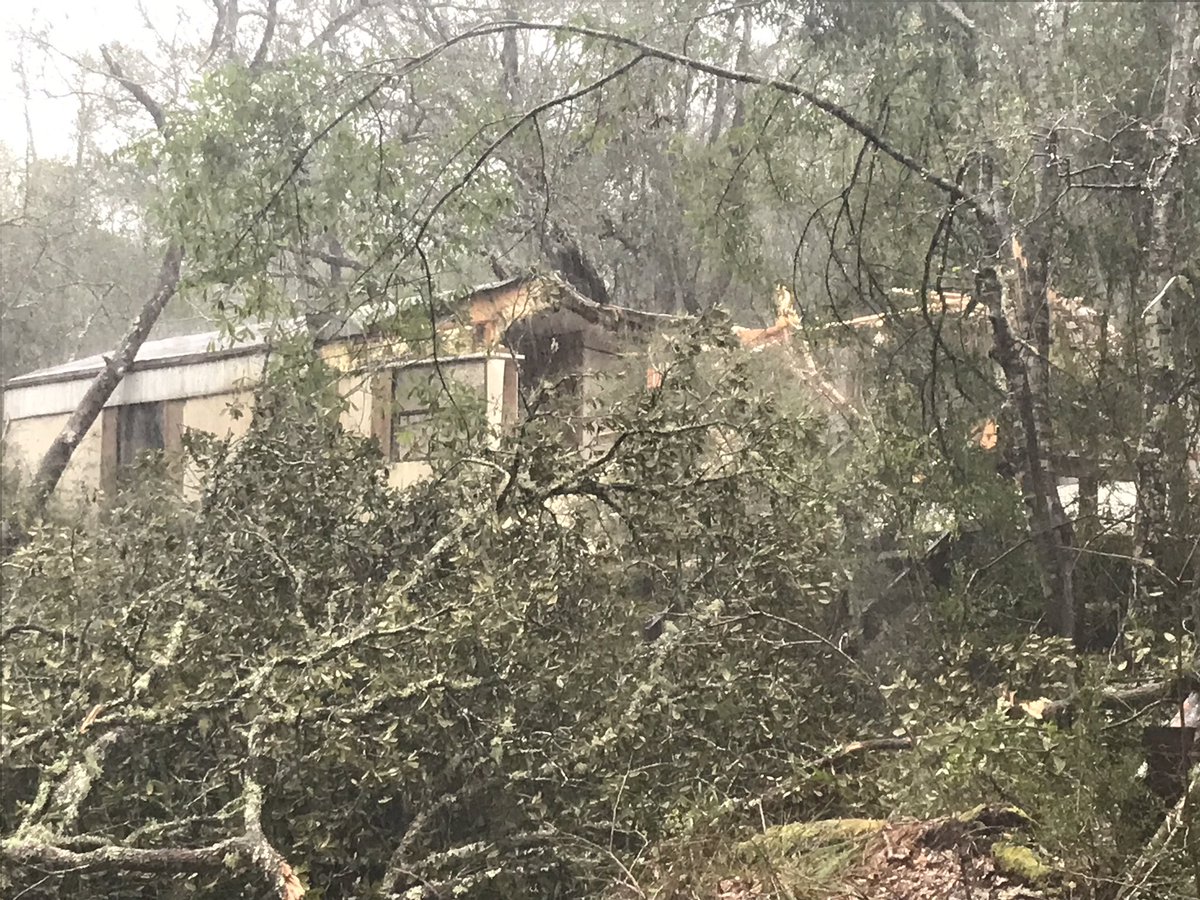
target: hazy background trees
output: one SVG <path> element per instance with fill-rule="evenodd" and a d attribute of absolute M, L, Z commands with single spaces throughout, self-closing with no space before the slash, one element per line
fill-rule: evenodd
<path fill-rule="evenodd" d="M 1195 305 L 1186 271 L 1198 240 L 1188 201 L 1196 186 L 1194 4 L 793 3 L 629 5 L 374 3 L 231 3 L 180 8 L 177 24 L 161 9 L 127 40 L 66 57 L 78 68 L 75 170 L 105 170 L 61 202 L 101 223 L 83 233 L 177 241 L 185 252 L 185 280 L 165 319 L 203 316 L 229 329 L 249 319 L 334 313 L 537 267 L 550 268 L 599 301 L 692 315 L 719 304 L 750 324 L 772 320 L 771 285 L 789 282 L 809 326 L 905 307 L 947 290 L 971 292 L 995 325 L 991 348 L 948 340 L 945 315 L 910 317 L 896 327 L 903 427 L 935 435 L 945 451 L 980 418 L 998 418 L 1008 463 L 1023 479 L 1049 614 L 1064 635 L 1077 630 L 1070 558 L 1076 539 L 1054 489 L 1065 454 L 1117 457 L 1137 471 L 1139 555 L 1188 559 L 1187 544 L 1163 539 L 1185 527 L 1188 456 L 1195 444 Z M 74 277 L 48 269 L 43 291 L 74 285 L 43 304 L 6 299 L 25 358 L 41 362 L 99 346 L 100 297 L 114 282 L 87 265 Z M 1059 358 L 1060 296 L 1078 298 L 1099 315 L 1097 350 L 1083 362 Z M 56 54 L 54 32 L 31 28 L 17 39 L 24 60 Z M 25 166 L 22 228 L 34 229 L 33 166 Z M 64 337 L 53 303 L 69 304 L 75 345 Z M 113 286 L 109 304 L 133 305 L 129 287 Z M 39 270 L 29 263 L 9 268 L 26 281 Z"/>
<path fill-rule="evenodd" d="M 534 268 L 554 270 L 597 301 L 696 316 L 720 305 L 746 325 L 773 321 L 776 283 L 791 287 L 809 348 L 836 379 L 854 358 L 855 408 L 817 428 L 796 384 L 784 400 L 761 389 L 787 372 L 731 359 L 659 408 L 642 396 L 613 413 L 616 431 L 658 414 L 663 432 L 633 443 L 602 474 L 630 492 L 612 507 L 637 539 L 613 546 L 600 513 L 577 531 L 540 510 L 555 473 L 580 473 L 528 422 L 485 475 L 456 474 L 402 500 L 378 489 L 368 451 L 301 416 L 317 507 L 297 510 L 277 487 L 284 433 L 264 428 L 242 459 L 210 447 L 212 505 L 146 533 L 124 519 L 81 550 L 51 524 L 17 560 L 30 574 L 14 597 L 76 632 L 75 597 L 104 596 L 100 638 L 59 647 L 94 666 L 91 675 L 37 673 L 21 684 L 23 806 L 4 813 L 43 852 L 42 820 L 72 853 L 132 836 L 111 819 L 124 793 L 103 794 L 83 835 L 65 776 L 94 743 L 55 744 L 59 720 L 75 725 L 107 678 L 123 678 L 130 727 L 180 725 L 184 744 L 154 734 L 212 794 L 196 823 L 138 799 L 152 832 L 220 842 L 239 808 L 238 847 L 262 854 L 261 787 L 282 817 L 271 839 L 311 859 L 333 897 L 421 882 L 489 891 L 479 847 L 503 846 L 505 884 L 593 884 L 665 841 L 686 839 L 775 784 L 798 786 L 802 816 L 901 808 L 927 814 L 965 795 L 1035 804 L 1049 843 L 1105 897 L 1155 821 L 1129 792 L 1138 742 L 1117 721 L 1103 683 L 1152 678 L 1160 687 L 1192 671 L 1200 563 L 1195 485 L 1187 479 L 1200 434 L 1197 4 L 928 2 L 437 3 L 432 0 L 217 0 L 131 13 L 127 32 L 90 47 L 32 19 L 12 35 L 18 96 L 35 121 L 46 90 L 71 97 L 70 140 L 45 155 L 20 116 L 5 137 L 0 307 L 5 375 L 111 346 L 153 291 L 163 246 L 183 256 L 182 278 L 156 333 L 375 307 Z M 924 550 L 933 523 L 980 529 L 954 573 L 922 585 L 894 644 L 871 648 L 846 598 L 870 601 L 867 575 L 880 551 Z M 799 760 L 860 733 L 925 741 L 911 768 L 830 786 Z M 727 481 L 691 482 L 701 450 L 663 437 L 709 415 L 755 436 Z M 322 692 L 322 714 L 350 716 L 299 756 L 284 727 L 308 690 Z M 320 821 L 345 770 L 370 782 L 340 822 L 364 847 L 332 844 Z M 676 642 L 638 648 L 612 630 L 675 607 L 689 597 Z M 1013 724 L 1008 691 L 1068 697 L 1077 720 Z M 196 591 L 233 629 L 202 631 L 189 651 L 151 601 L 188 623 Z M 1097 513 L 1096 478 L 1136 483 L 1137 509 L 1122 523 Z M 318 686 L 247 657 L 247 646 L 335 669 Z M 341 655 L 338 635 L 374 636 L 373 601 L 388 608 L 394 643 Z M 492 504 L 495 473 L 529 472 L 507 527 Z M 585 682 L 557 684 L 546 668 L 565 651 L 553 641 L 570 641 Z M 546 862 L 549 829 L 568 827 L 588 848 Z M 164 671 L 200 695 L 191 707 L 138 673 Z M 112 590 L 110 576 L 130 554 L 162 562 Z M 347 555 L 327 554 L 311 537 L 326 527 L 351 529 Z M 423 665 L 436 703 L 415 720 L 407 705 Z M 982 455 L 967 437 L 985 421 L 999 422 L 998 452 Z M 339 484 L 381 512 L 365 524 L 340 505 Z M 1067 516 L 1057 482 L 1080 470 L 1078 514 Z M 444 600 L 458 624 L 428 636 L 426 614 Z M 372 740 L 387 745 L 391 768 L 376 773 L 361 754 Z M 152 799 L 163 773 L 134 767 L 125 775 Z M 716 332 L 707 319 L 678 346 L 685 359 Z M 429 578 L 394 595 L 398 559 Z M 1102 782 L 1054 780 L 1068 768 L 1103 771 Z M 397 667 L 396 683 L 359 683 L 385 663 Z M 399 736 L 373 715 L 381 709 L 416 728 Z M 878 329 L 842 328 L 848 318 L 883 313 Z M 819 716 L 788 706 L 801 691 L 819 699 Z M 125 639 L 128 622 L 150 635 L 146 654 Z M 420 848 L 392 839 L 435 822 Z M 759 655 L 749 620 L 785 661 Z M 406 536 L 379 522 L 392 516 L 420 528 Z M 479 818 L 440 819 L 457 803 Z M 343 635 L 319 616 L 345 615 Z M 365 693 L 338 695 L 339 678 Z"/>

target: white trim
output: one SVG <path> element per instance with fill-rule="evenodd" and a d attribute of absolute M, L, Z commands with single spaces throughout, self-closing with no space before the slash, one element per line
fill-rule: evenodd
<path fill-rule="evenodd" d="M 418 359 L 389 358 L 377 363 L 369 362 L 360 367 L 360 371 L 367 371 L 424 367 L 451 366 L 459 364 L 491 360 L 511 360 L 519 362 L 524 359 L 524 355 L 505 352 L 501 353 L 475 352 L 466 354 L 426 357 Z"/>
<path fill-rule="evenodd" d="M 484 382 L 486 401 L 486 418 L 490 434 L 489 443 L 493 449 L 498 447 L 503 424 L 504 412 L 506 370 L 510 362 L 505 357 L 495 356 L 488 359 L 485 364 Z"/>
<path fill-rule="evenodd" d="M 228 393 L 257 384 L 261 379 L 266 359 L 265 350 L 256 353 L 191 362 L 185 364 L 148 369 L 135 369 L 126 374 L 104 406 L 182 399 Z M 5 421 L 25 419 L 73 412 L 94 378 L 94 373 L 85 373 L 76 379 L 13 386 L 4 391 L 3 413 Z M 394 359 L 342 373 L 344 377 L 362 371 L 442 366 L 451 367 L 489 361 L 519 361 L 522 357 L 516 354 L 472 353 L 410 360 Z"/>
<path fill-rule="evenodd" d="M 228 393 L 260 382 L 265 362 L 265 353 L 234 357 L 127 373 L 106 403 L 106 407 L 126 404 L 190 398 Z M 86 377 L 72 380 L 9 388 L 4 394 L 4 417 L 6 421 L 73 412 L 94 378 Z"/>

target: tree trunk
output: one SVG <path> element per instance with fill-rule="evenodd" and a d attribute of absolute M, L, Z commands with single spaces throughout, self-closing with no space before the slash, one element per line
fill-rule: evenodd
<path fill-rule="evenodd" d="M 1019 288 L 1006 291 L 994 272 L 984 272 L 977 291 L 988 308 L 993 327 L 993 355 L 1003 372 L 1008 400 L 1014 412 L 1019 433 L 1020 482 L 1024 494 L 1032 545 L 1035 549 L 1047 620 L 1055 634 L 1075 640 L 1077 636 L 1076 609 L 1073 581 L 1073 531 L 1059 497 L 1048 444 L 1051 431 L 1039 380 L 1030 370 L 1029 353 L 1012 333 L 1010 310 L 1014 306 L 1028 307 L 1034 299 Z M 1013 239 L 1014 257 L 1022 256 L 1019 241 Z"/>
<path fill-rule="evenodd" d="M 1179 403 L 1182 385 L 1178 366 L 1183 362 L 1182 336 L 1186 331 L 1180 319 L 1189 304 L 1186 282 L 1178 271 L 1177 245 L 1180 235 L 1183 164 L 1193 111 L 1189 91 L 1197 74 L 1193 46 L 1199 28 L 1200 10 L 1195 3 L 1178 0 L 1174 5 L 1171 54 L 1168 65 L 1164 103 L 1157 134 L 1162 154 L 1150 178 L 1151 210 L 1147 267 L 1151 288 L 1156 294 L 1143 315 L 1149 373 L 1144 393 L 1144 422 L 1137 458 L 1137 509 L 1134 552 L 1137 557 L 1160 561 L 1165 541 L 1185 514 L 1188 487 L 1187 430 Z M 1144 591 L 1135 585 L 1135 603 Z"/>
<path fill-rule="evenodd" d="M 1023 227 L 1013 220 L 1012 199 L 1008 189 L 991 174 L 991 159 L 984 159 L 984 178 L 990 202 L 990 220 L 984 223 L 996 258 L 1003 261 L 1010 272 L 1003 282 L 993 274 L 980 280 L 980 296 L 989 311 L 993 326 L 993 355 L 1003 371 L 1008 403 L 1015 415 L 1020 438 L 1017 454 L 1032 543 L 1036 553 L 1046 618 L 1054 634 L 1076 641 L 1078 637 L 1073 571 L 1075 563 L 1073 526 L 1062 505 L 1054 463 L 1054 428 L 1049 399 L 1052 395 L 1050 353 L 1051 349 L 1050 260 L 1060 190 L 1057 177 L 1057 134 L 1054 126 L 1046 126 L 1036 143 L 1033 160 L 1039 167 L 1035 213 Z M 1029 90 L 1040 92 L 1045 83 L 1036 81 Z"/>
<path fill-rule="evenodd" d="M 750 147 L 741 131 L 745 126 L 746 116 L 746 94 L 747 86 L 743 83 L 735 83 L 733 87 L 733 111 L 729 129 L 734 133 L 729 149 L 731 174 L 718 206 L 717 217 L 724 221 L 738 221 L 738 217 L 744 215 L 747 155 Z M 742 15 L 742 32 L 735 64 L 738 71 L 748 71 L 751 60 L 753 25 L 753 11 L 747 8 Z M 711 289 L 714 300 L 723 303 L 727 302 L 735 266 L 734 260 L 727 260 L 719 268 Z"/>
<path fill-rule="evenodd" d="M 176 291 L 179 283 L 182 252 L 178 246 L 173 246 L 165 253 L 155 290 L 113 355 L 106 358 L 106 365 L 95 378 L 62 430 L 42 457 L 34 479 L 30 510 L 33 519 L 43 518 L 49 500 L 79 443 L 92 425 L 131 365 L 165 306 Z"/>
<path fill-rule="evenodd" d="M 502 66 L 502 84 L 505 98 L 509 106 L 515 109 L 520 99 L 519 80 L 519 52 L 516 29 L 507 29 L 502 36 L 502 45 L 500 58 Z M 510 7 L 505 12 L 505 17 L 510 20 L 515 20 L 517 16 L 516 10 Z"/>

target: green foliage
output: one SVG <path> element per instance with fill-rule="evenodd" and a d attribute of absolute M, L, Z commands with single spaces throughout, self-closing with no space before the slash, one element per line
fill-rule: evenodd
<path fill-rule="evenodd" d="M 160 192 L 144 222 L 185 246 L 184 300 L 202 302 L 228 330 L 301 310 L 341 317 L 379 306 L 407 338 L 428 338 L 441 283 L 476 279 L 483 259 L 591 270 L 618 301 L 676 312 L 726 303 L 746 322 L 779 277 L 793 283 L 820 368 L 796 372 L 779 356 L 738 354 L 719 315 L 673 338 L 662 389 L 617 391 L 589 416 L 587 454 L 563 448 L 563 409 L 544 397 L 497 446 L 456 401 L 433 416 L 432 479 L 398 494 L 372 444 L 343 432 L 333 382 L 302 339 L 281 355 L 240 443 L 190 438 L 203 497 L 187 508 L 152 462 L 99 522 L 57 517 L 5 559 L 4 752 L 0 829 L 7 838 L 73 847 L 205 847 L 239 834 L 261 786 L 266 836 L 318 895 L 596 896 L 643 875 L 722 865 L 752 829 L 804 836 L 817 816 L 939 815 L 979 801 L 1030 810 L 1040 851 L 1088 897 L 1120 878 L 1162 812 L 1138 778 L 1137 712 L 1100 709 L 1101 684 L 1187 674 L 1196 650 L 1184 624 L 1195 524 L 1165 588 L 1130 613 L 1130 574 L 1145 563 L 1121 523 L 1080 521 L 1071 565 L 1091 644 L 1114 652 L 1102 662 L 1040 635 L 1043 597 L 1019 488 L 964 437 L 990 417 L 1019 456 L 1017 411 L 1005 402 L 983 318 L 934 309 L 922 292 L 967 291 L 998 249 L 979 218 L 811 104 L 648 60 L 599 93 L 562 100 L 626 59 L 606 41 L 562 36 L 521 43 L 517 85 L 507 87 L 483 42 L 467 42 L 410 66 L 413 55 L 475 19 L 434 5 L 400 28 L 387 4 L 348 41 L 241 66 L 236 46 L 167 113 L 167 128 L 124 154 Z M 1142 434 L 1146 359 L 1141 343 L 1154 174 L 1171 158 L 1181 198 L 1196 195 L 1195 154 L 1174 153 L 1156 129 L 1171 22 L 1156 6 L 820 2 L 713 9 L 701 3 L 603 12 L 613 27 L 722 65 L 783 74 L 868 123 L 886 143 L 1000 205 L 1025 230 L 1047 229 L 1046 260 L 1059 294 L 1079 294 L 1108 318 L 1057 322 L 1043 404 L 1058 448 L 1128 461 Z M 44 361 L 48 323 L 84 329 L 82 287 L 41 261 L 48 246 L 108 267 L 135 252 L 122 228 L 86 215 L 68 220 L 69 240 L 40 224 L 60 208 L 122 206 L 111 197 L 81 197 L 79 170 L 27 165 L 22 196 L 5 194 L 5 209 L 23 218 L 4 246 L 19 263 L 5 282 L 5 360 Z M 127 882 L 79 867 L 52 881 L 22 867 L 4 875 L 14 895 L 162 895 L 164 878 Z M 242 896 L 255 877 L 232 852 L 226 870 L 171 880 L 174 895 Z M 824 373 L 851 373 L 853 396 L 830 417 L 795 397 Z M 848 761 L 830 750 L 860 737 L 913 738 L 911 752 Z M 859 613 L 903 594 L 879 639 L 860 634 Z M 1195 257 L 1196 226 L 1182 214 L 1170 225 L 1176 261 Z M 1183 884 L 1189 858 L 1175 843 L 1162 852 L 1162 880 Z M 1191 355 L 1181 353 L 1178 408 L 1195 413 Z M 1033 715 L 1043 698 L 1075 700 L 1069 719 Z M 923 554 L 944 533 L 956 549 L 939 572 Z M 826 873 L 845 861 L 838 852 L 804 862 Z M 1051 124 L 1059 133 L 1052 159 L 1037 144 Z M 886 312 L 877 329 L 842 319 Z M 521 113 L 559 96 L 505 137 Z M 595 21 L 585 3 L 571 21 Z"/>
<path fill-rule="evenodd" d="M 506 206 L 508 184 L 489 166 L 474 171 L 469 150 L 480 138 L 465 129 L 444 135 L 447 144 L 460 138 L 466 143 L 447 160 L 438 146 L 387 138 L 384 129 L 403 128 L 395 112 L 401 87 L 382 65 L 365 60 L 361 70 L 345 75 L 314 56 L 301 54 L 260 73 L 233 65 L 215 71 L 193 88 L 190 106 L 174 114 L 165 133 L 146 140 L 137 151 L 143 165 L 157 167 L 161 191 L 154 214 L 163 229 L 182 243 L 190 264 L 186 290 L 211 299 L 224 320 L 231 323 L 289 313 L 298 297 L 291 291 L 281 291 L 280 274 L 297 279 L 314 302 L 328 300 L 323 291 L 311 288 L 313 264 L 336 238 L 336 254 L 368 265 L 347 286 L 349 297 L 334 295 L 340 305 L 391 304 L 411 293 L 411 285 L 442 275 L 477 249 L 475 239 Z"/>
<path fill-rule="evenodd" d="M 1102 664 L 1081 660 L 1058 639 L 1025 638 L 1018 644 L 967 643 L 952 632 L 935 657 L 928 647 L 909 648 L 929 666 L 902 674 L 884 689 L 901 722 L 900 732 L 920 737 L 913 754 L 880 767 L 873 785 L 885 807 L 905 815 L 932 816 L 966 802 L 1011 804 L 1027 812 L 1036 825 L 1037 853 L 1059 870 L 1072 873 L 1077 888 L 1089 893 L 1109 878 L 1119 881 L 1164 812 L 1139 771 L 1144 759 L 1138 729 L 1113 723 L 1122 716 L 1101 711 L 1095 703 L 1098 684 L 1110 683 L 1116 674 Z M 1040 700 L 1078 696 L 1069 718 L 1042 716 Z"/>
<path fill-rule="evenodd" d="M 372 444 L 341 432 L 319 376 L 267 384 L 240 444 L 193 440 L 192 451 L 207 474 L 201 505 L 193 513 L 131 494 L 100 530 L 48 528 L 7 561 L 10 609 L 47 629 L 18 639 L 6 656 L 5 733 L 31 736 L 59 722 L 65 730 L 25 745 L 9 763 L 25 773 L 82 740 L 77 724 L 98 707 L 95 729 L 130 729 L 139 753 L 114 748 L 79 817 L 81 831 L 130 842 L 159 829 L 193 841 L 215 840 L 234 817 L 248 762 L 247 728 L 266 767 L 269 834 L 328 896 L 359 896 L 419 876 L 495 896 L 551 880 L 582 885 L 608 876 L 608 850 L 631 855 L 654 836 L 686 831 L 700 810 L 751 790 L 772 772 L 786 773 L 802 747 L 831 741 L 859 676 L 836 645 L 821 638 L 842 575 L 822 553 L 840 531 L 808 422 L 774 415 L 768 398 L 750 391 L 742 365 L 700 364 L 700 334 L 684 342 L 664 388 L 617 402 L 603 423 L 612 443 L 587 460 L 538 435 L 554 411 L 540 412 L 497 450 L 469 440 L 435 480 L 400 494 L 390 490 Z M 32 780 L 9 796 L 4 830 L 16 829 L 37 792 Z M 647 643 L 641 626 L 664 613 L 662 635 Z M 55 822 L 55 802 L 37 818 Z"/>
<path fill-rule="evenodd" d="M 9 618 L 37 627 L 5 635 L 3 725 L 9 738 L 2 829 L 15 840 L 60 832 L 135 847 L 210 845 L 240 831 L 250 772 L 264 788 L 266 835 L 320 897 L 418 895 L 421 883 L 480 897 L 547 894 L 552 884 L 574 896 L 593 896 L 632 877 L 682 877 L 681 865 L 708 842 L 735 843 L 742 826 L 826 816 L 939 815 L 978 801 L 1028 809 L 1047 858 L 1109 878 L 1121 868 L 1154 814 L 1139 778 L 1136 740 L 1086 699 L 1110 672 L 1012 623 L 1018 562 L 974 595 L 959 578 L 912 611 L 923 628 L 856 659 L 847 603 L 870 577 L 867 552 L 883 536 L 918 549 L 931 524 L 920 509 L 939 504 L 938 523 L 979 519 L 1004 542 L 1017 533 L 1012 505 L 941 460 L 934 446 L 904 442 L 888 431 L 852 450 L 828 453 L 829 427 L 805 410 L 764 356 L 731 349 L 720 317 L 676 336 L 658 390 L 611 388 L 596 414 L 597 441 L 585 455 L 564 448 L 553 402 L 534 402 L 520 428 L 499 442 L 445 425 L 431 480 L 394 492 L 374 444 L 340 429 L 336 378 L 303 347 L 281 351 L 237 445 L 193 435 L 188 448 L 204 486 L 197 506 L 182 506 L 150 467 L 101 523 L 47 525 L 4 562 Z M 916 749 L 839 774 L 810 766 L 823 750 L 866 735 L 915 737 Z M 29 896 L 102 891 L 111 875 L 70 874 L 41 887 L 16 872 L 10 887 Z M 1010 715 L 1015 699 L 1083 697 L 1070 723 Z M 111 745 L 73 807 L 61 787 L 86 747 L 111 734 Z M 256 876 L 239 868 L 174 883 L 176 893 L 228 894 Z M 1179 666 L 1179 640 L 1138 655 L 1141 672 Z M 990 560 L 995 549 L 984 539 L 959 563 Z M 821 851 L 833 878 L 843 857 Z"/>

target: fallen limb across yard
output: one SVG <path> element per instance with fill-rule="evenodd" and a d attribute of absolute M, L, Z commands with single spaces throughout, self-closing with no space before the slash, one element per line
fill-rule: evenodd
<path fill-rule="evenodd" d="M 18 837 L 0 844 L 0 857 L 9 865 L 33 867 L 45 874 L 77 874 L 103 872 L 165 874 L 193 874 L 219 871 L 232 861 L 247 865 L 243 860 L 252 862 L 282 900 L 299 900 L 306 891 L 290 867 L 259 831 L 198 847 L 186 848 L 143 848 L 118 845 L 107 845 L 84 851 L 73 850 L 32 836 L 25 838 Z"/>
<path fill-rule="evenodd" d="M 1104 688 L 1091 697 L 1081 695 L 1055 700 L 1044 699 L 1030 702 L 1019 702 L 1014 699 L 1009 709 L 1009 715 L 1015 718 L 1025 715 L 1032 715 L 1036 718 L 1051 720 L 1067 718 L 1084 705 L 1093 702 L 1101 709 L 1111 711 L 1135 712 L 1140 709 L 1145 710 L 1172 699 L 1182 708 L 1187 697 L 1200 689 L 1200 680 L 1195 675 L 1187 674 L 1176 678 L 1151 682 L 1141 685 Z"/>

